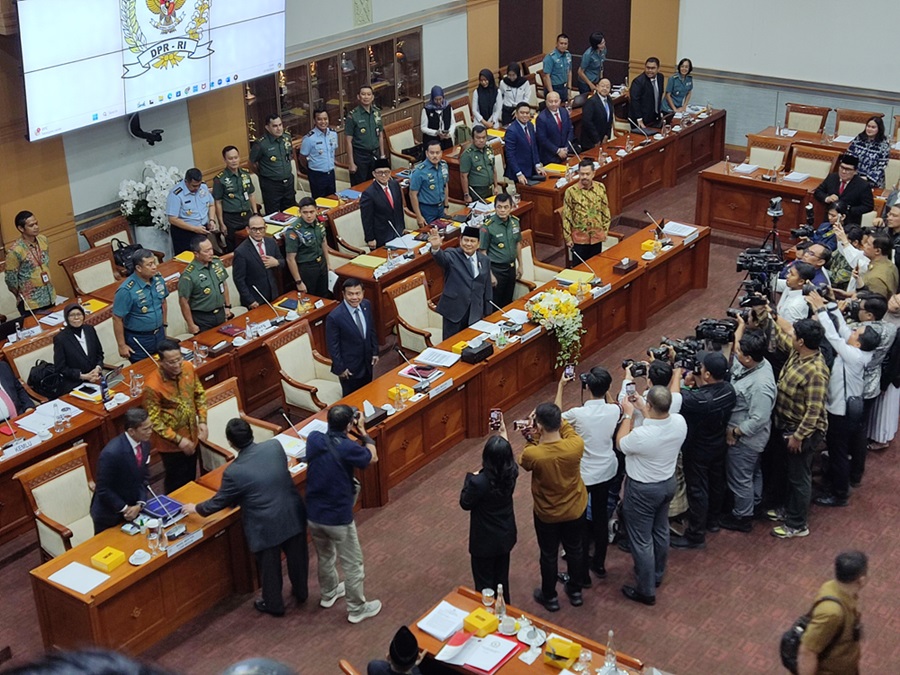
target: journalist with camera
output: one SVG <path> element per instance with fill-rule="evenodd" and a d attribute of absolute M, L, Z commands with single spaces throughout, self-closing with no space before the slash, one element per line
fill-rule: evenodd
<path fill-rule="evenodd" d="M 777 305 L 777 314 L 790 322 L 809 317 L 809 308 L 803 290 L 806 284 L 812 284 L 817 272 L 816 268 L 807 262 L 798 261 L 789 268 L 785 279 L 779 280 L 777 288 L 782 292 Z"/>

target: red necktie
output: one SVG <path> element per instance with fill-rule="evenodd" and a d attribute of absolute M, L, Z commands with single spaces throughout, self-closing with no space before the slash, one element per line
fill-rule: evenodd
<path fill-rule="evenodd" d="M 136 459 L 138 467 L 141 467 L 143 462 L 143 455 L 140 443 L 135 447 L 136 455 Z"/>
<path fill-rule="evenodd" d="M 527 125 L 525 125 L 524 128 L 526 137 L 530 145 L 532 141 L 530 134 L 529 129 Z"/>
<path fill-rule="evenodd" d="M 264 250 L 263 243 L 264 242 L 261 241 L 257 242 L 257 246 L 259 253 L 261 257 L 265 257 L 266 255 Z"/>
<path fill-rule="evenodd" d="M 842 194 L 845 188 L 846 183 L 843 181 L 841 181 L 839 188 L 839 195 L 843 195 Z"/>
<path fill-rule="evenodd" d="M 555 115 L 558 126 L 560 132 L 562 132 L 561 116 L 560 116 L 558 112 Z"/>
<path fill-rule="evenodd" d="M 385 194 L 388 201 L 392 209 L 394 208 L 394 204 L 392 196 L 390 190 L 389 186 L 385 186 L 384 189 Z"/>

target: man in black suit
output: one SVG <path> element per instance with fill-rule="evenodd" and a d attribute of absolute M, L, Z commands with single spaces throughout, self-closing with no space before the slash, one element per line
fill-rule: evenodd
<path fill-rule="evenodd" d="M 15 377 L 9 365 L 4 362 L 0 362 L 0 417 L 13 418 L 34 408 L 34 403 L 25 390 L 20 380 Z"/>
<path fill-rule="evenodd" d="M 633 80 L 630 90 L 630 97 L 629 112 L 632 125 L 637 124 L 639 128 L 654 130 L 659 128 L 663 122 L 660 113 L 661 102 L 664 91 L 664 78 L 659 72 L 659 60 L 655 57 L 646 59 L 644 72 Z"/>
<path fill-rule="evenodd" d="M 349 278 L 342 283 L 343 301 L 329 313 L 326 319 L 326 339 L 332 363 L 331 369 L 340 379 L 343 396 L 347 395 L 372 381 L 373 369 L 378 360 L 378 343 L 370 302 L 364 298 L 364 290 L 360 280 Z"/>
<path fill-rule="evenodd" d="M 838 172 L 830 173 L 814 191 L 815 198 L 827 207 L 833 204 L 837 204 L 838 212 L 846 214 L 845 226 L 852 224 L 860 224 L 862 215 L 874 210 L 874 202 L 872 190 L 870 184 L 857 173 L 859 161 L 858 157 L 848 154 L 842 154 L 839 158 Z"/>
<path fill-rule="evenodd" d="M 595 147 L 612 136 L 614 127 L 614 109 L 612 100 L 609 96 L 611 84 L 608 79 L 602 77 L 597 86 L 597 93 L 588 99 L 582 110 L 582 127 L 581 144 L 583 149 L 587 150 Z"/>
<path fill-rule="evenodd" d="M 381 247 L 388 241 L 397 237 L 391 225 L 402 235 L 404 228 L 403 195 L 399 184 L 391 178 L 391 168 L 389 160 L 382 158 L 375 161 L 373 170 L 374 180 L 360 197 L 360 209 L 365 239 L 370 249 Z"/>
<path fill-rule="evenodd" d="M 467 226 L 461 232 L 459 248 L 441 249 L 442 238 L 436 228 L 431 229 L 429 241 L 435 261 L 442 267 L 444 274 L 443 291 L 436 310 L 443 318 L 443 339 L 448 338 L 491 313 L 492 290 L 489 260 L 485 254 L 478 252 L 480 233 L 478 228 Z"/>
<path fill-rule="evenodd" d="M 90 508 L 95 534 L 125 522 L 131 522 L 138 516 L 147 500 L 149 477 L 148 467 L 150 462 L 152 426 L 147 410 L 135 406 L 124 413 L 125 432 L 111 440 L 103 449 L 99 457 L 96 487 Z"/>
<path fill-rule="evenodd" d="M 271 303 L 279 294 L 279 270 L 284 267 L 285 262 L 277 244 L 272 237 L 266 237 L 266 223 L 260 215 L 250 216 L 248 227 L 249 238 L 237 247 L 234 254 L 233 265 L 233 278 L 240 295 L 241 305 L 253 310 L 264 302 L 253 286 Z"/>
<path fill-rule="evenodd" d="M 227 423 L 225 433 L 230 446 L 238 453 L 237 458 L 225 468 L 219 490 L 212 498 L 198 504 L 184 504 L 184 511 L 205 517 L 220 510 L 240 506 L 244 532 L 249 549 L 254 553 L 259 571 L 262 596 L 254 602 L 256 610 L 276 616 L 283 616 L 281 555 L 284 551 L 293 595 L 299 604 L 308 598 L 308 555 L 306 529 L 306 509 L 289 471 L 286 456 L 280 442 L 274 439 L 258 444 L 254 442 L 253 431 L 247 422 L 235 417 Z"/>

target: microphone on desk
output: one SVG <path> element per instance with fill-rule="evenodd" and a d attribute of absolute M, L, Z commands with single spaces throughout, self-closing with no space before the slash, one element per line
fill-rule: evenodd
<path fill-rule="evenodd" d="M 430 382 L 426 379 L 421 377 L 418 373 L 417 367 L 411 362 L 409 360 L 397 345 L 393 348 L 410 367 L 410 373 L 417 379 L 417 383 L 413 386 L 413 390 L 417 393 L 424 393 L 430 390 Z"/>
<path fill-rule="evenodd" d="M 582 159 L 578 152 L 576 150 L 574 146 L 571 141 L 568 141 L 567 144 L 568 146 L 572 151 L 580 163 Z"/>
<path fill-rule="evenodd" d="M 24 306 L 31 315 L 34 320 L 35 320 L 38 332 L 42 332 L 41 325 L 32 309 L 28 305 L 24 296 L 19 292 L 19 297 L 22 301 Z"/>
<path fill-rule="evenodd" d="M 471 194 L 479 201 L 486 205 L 486 206 L 490 206 L 474 189 L 470 186 L 469 185 L 468 189 Z"/>
<path fill-rule="evenodd" d="M 387 220 L 387 222 L 395 234 L 407 250 L 403 257 L 409 259 L 414 258 L 415 254 L 413 250 L 407 245 L 402 235 L 393 224 L 391 220 Z"/>
<path fill-rule="evenodd" d="M 590 264 L 580 255 L 577 252 L 574 248 L 570 249 L 573 255 L 592 272 L 593 276 L 589 283 L 593 286 L 599 286 L 602 282 L 601 278 L 600 278 Z"/>
<path fill-rule="evenodd" d="M 6 443 L 2 446 L 2 450 L 3 449 L 13 446 L 14 447 L 20 443 L 25 439 L 20 439 L 17 435 L 14 427 L 9 416 L 3 416 L 3 419 L 6 425 L 10 430 L 12 434 L 13 440 Z"/>
<path fill-rule="evenodd" d="M 278 411 L 281 415 L 287 422 L 290 426 L 293 431 L 297 434 L 298 438 L 301 438 L 301 435 L 298 430 L 291 421 L 285 412 L 284 408 L 279 408 Z"/>
<path fill-rule="evenodd" d="M 148 358 L 156 365 L 156 367 L 161 369 L 161 365 L 148 351 L 137 339 L 136 337 L 133 337 L 133 341 Z"/>
<path fill-rule="evenodd" d="M 643 128 L 630 118 L 627 119 L 632 125 L 634 127 L 644 135 L 645 140 L 641 142 L 641 145 L 646 145 L 652 142 L 650 136 L 645 132 Z"/>
<path fill-rule="evenodd" d="M 491 300 L 487 301 L 497 310 L 503 315 L 504 321 L 511 332 L 518 332 L 522 330 L 522 325 L 505 316 L 505 310 L 499 306 Z"/>
<path fill-rule="evenodd" d="M 649 211 L 645 209 L 644 214 L 652 221 L 655 226 L 657 231 L 657 235 L 660 241 L 664 246 L 673 244 L 671 240 L 665 233 L 660 223 L 656 221 Z"/>
<path fill-rule="evenodd" d="M 273 325 L 277 325 L 284 321 L 285 317 L 279 315 L 277 310 L 259 290 L 255 285 L 251 285 L 253 289 L 273 311 L 275 317 L 272 321 Z"/>

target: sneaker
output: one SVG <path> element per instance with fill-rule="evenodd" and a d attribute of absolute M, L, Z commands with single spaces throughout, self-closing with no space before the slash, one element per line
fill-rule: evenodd
<path fill-rule="evenodd" d="M 770 521 L 777 522 L 782 522 L 785 518 L 784 508 L 768 509 L 765 515 Z"/>
<path fill-rule="evenodd" d="M 338 585 L 335 594 L 329 598 L 322 596 L 319 603 L 321 607 L 326 608 L 332 607 L 338 599 L 345 597 L 346 593 L 345 583 L 342 580 Z"/>
<path fill-rule="evenodd" d="M 810 532 L 807 526 L 800 528 L 792 528 L 786 525 L 778 525 L 771 532 L 772 536 L 783 539 L 802 537 L 809 536 Z"/>
<path fill-rule="evenodd" d="M 357 612 L 348 614 L 348 620 L 350 623 L 357 624 L 366 619 L 376 616 L 382 610 L 382 604 L 379 600 L 367 601 L 361 610 Z"/>

